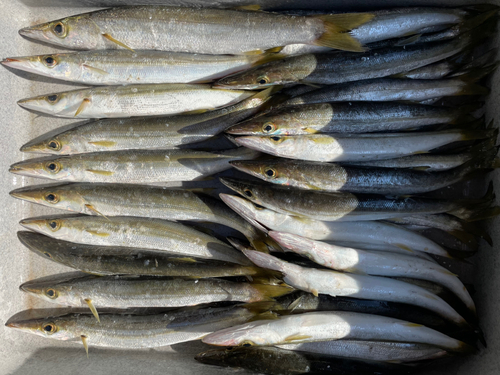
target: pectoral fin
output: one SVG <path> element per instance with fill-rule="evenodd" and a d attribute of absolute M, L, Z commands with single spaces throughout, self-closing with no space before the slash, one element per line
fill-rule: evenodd
<path fill-rule="evenodd" d="M 134 50 L 125 44 L 117 40 L 110 35 L 106 33 L 103 33 L 102 36 L 107 39 L 116 44 L 122 47 L 131 51 L 131 52 L 135 52 Z"/>
<path fill-rule="evenodd" d="M 91 173 L 98 174 L 106 176 L 112 176 L 114 173 L 115 172 L 102 170 L 86 169 L 86 171 Z"/>
<path fill-rule="evenodd" d="M 98 68 L 91 66 L 87 64 L 82 64 L 82 68 L 83 67 L 86 69 L 96 72 L 100 74 L 105 75 L 109 74 L 108 72 Z"/>
<path fill-rule="evenodd" d="M 312 337 L 312 336 L 296 334 L 295 335 L 291 335 L 285 338 L 284 341 L 287 343 L 293 343 L 293 342 L 306 340 Z"/>
<path fill-rule="evenodd" d="M 88 347 L 87 340 L 87 336 L 83 335 L 81 335 L 81 339 L 85 349 L 86 350 L 87 358 L 89 358 Z"/>
<path fill-rule="evenodd" d="M 87 298 L 88 299 L 84 299 L 84 300 L 97 320 L 100 324 L 100 320 L 99 315 L 95 307 L 92 302 L 92 300 Z M 87 349 L 87 353 L 88 355 L 88 351 Z"/>
<path fill-rule="evenodd" d="M 76 117 L 81 113 L 82 113 L 85 108 L 91 103 L 91 100 L 87 98 L 84 98 L 82 102 L 78 109 L 77 110 L 74 116 L 75 117 Z"/>
<path fill-rule="evenodd" d="M 113 141 L 96 141 L 94 142 L 87 142 L 90 144 L 98 146 L 107 147 L 111 147 L 117 144 Z"/>
<path fill-rule="evenodd" d="M 101 213 L 94 207 L 90 204 L 85 204 L 85 207 L 89 209 L 91 211 L 97 214 L 98 215 L 103 217 L 109 220 L 106 216 Z"/>

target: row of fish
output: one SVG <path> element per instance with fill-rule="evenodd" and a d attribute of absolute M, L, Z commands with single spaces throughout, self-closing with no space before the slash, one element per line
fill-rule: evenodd
<path fill-rule="evenodd" d="M 476 352 L 478 340 L 485 344 L 470 289 L 441 260 L 469 257 L 479 249 L 479 239 L 492 240 L 476 222 L 499 214 L 491 188 L 482 198 L 450 200 L 428 194 L 458 182 L 472 179 L 498 167 L 496 140 L 498 131 L 476 116 L 489 89 L 478 82 L 496 68 L 495 51 L 487 47 L 488 38 L 493 35 L 497 9 L 487 5 L 454 9 L 410 8 L 359 13 L 263 12 L 254 7 L 219 9 L 154 6 L 117 7 L 74 16 L 19 30 L 23 36 L 54 45 L 84 51 L 7 58 L 1 63 L 9 68 L 94 87 L 47 94 L 19 101 L 21 107 L 58 117 L 85 118 L 91 121 L 53 130 L 21 146 L 22 152 L 50 154 L 11 165 L 10 172 L 24 176 L 56 180 L 60 183 L 24 187 L 10 192 L 14 198 L 70 212 L 21 220 L 20 243 L 43 258 L 79 271 L 27 281 L 19 289 L 43 301 L 69 307 L 50 317 L 21 313 L 7 321 L 7 326 L 49 338 L 82 342 L 85 348 L 99 346 L 130 349 L 158 347 L 195 340 L 223 347 L 201 353 L 195 358 L 202 363 L 240 367 L 272 374 L 323 373 L 338 374 L 409 373 L 430 360 Z M 469 96 L 465 105 L 449 104 L 449 96 Z"/>

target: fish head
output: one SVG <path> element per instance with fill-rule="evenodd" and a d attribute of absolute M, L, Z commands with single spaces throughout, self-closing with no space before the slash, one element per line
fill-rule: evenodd
<path fill-rule="evenodd" d="M 24 219 L 19 222 L 23 227 L 54 238 L 70 241 L 76 241 L 80 238 L 80 234 L 87 228 L 84 221 L 79 219 L 83 217 L 79 215 L 52 215 L 41 217 Z"/>
<path fill-rule="evenodd" d="M 88 90 L 75 90 L 66 92 L 54 93 L 19 100 L 17 104 L 23 108 L 50 115 L 71 118 L 76 117 L 81 107 L 85 100 L 90 101 Z"/>
<path fill-rule="evenodd" d="M 70 54 L 54 54 L 52 55 L 43 55 L 20 57 L 7 58 L 1 62 L 4 65 L 16 69 L 54 78 L 65 79 L 71 79 L 75 72 L 74 66 L 71 62 Z"/>
<path fill-rule="evenodd" d="M 68 156 L 55 156 L 53 157 L 48 157 L 31 159 L 16 163 L 11 166 L 9 170 L 12 173 L 30 177 L 41 178 L 56 180 L 73 180 L 78 169 L 73 168 L 72 161 Z"/>
<path fill-rule="evenodd" d="M 62 305 L 75 305 L 74 299 L 69 293 L 72 289 L 71 284 L 65 282 L 65 279 L 61 283 L 56 280 L 46 280 L 44 281 L 32 280 L 20 285 L 20 290 L 45 301 Z M 79 297 L 77 303 L 79 302 Z"/>
<path fill-rule="evenodd" d="M 69 246 L 74 249 L 74 244 L 69 242 L 62 242 L 38 233 L 27 231 L 19 231 L 17 234 L 21 243 L 30 250 L 44 258 L 52 260 L 58 263 L 66 265 L 74 268 L 78 268 L 72 264 L 71 259 L 68 253 Z"/>
<path fill-rule="evenodd" d="M 246 135 L 269 136 L 291 135 L 290 128 L 294 126 L 298 122 L 300 127 L 300 117 L 295 113 L 290 113 L 289 109 L 285 107 L 285 108 L 277 110 L 267 114 L 263 114 L 235 125 L 225 130 L 226 133 L 234 135 Z"/>
<path fill-rule="evenodd" d="M 50 207 L 77 212 L 86 212 L 85 200 L 80 194 L 78 190 L 74 188 L 74 184 L 67 183 L 65 184 L 55 184 L 41 185 L 17 189 L 10 192 L 10 196 L 30 202 Z"/>
<path fill-rule="evenodd" d="M 5 326 L 38 335 L 39 336 L 61 340 L 71 340 L 80 337 L 80 335 L 75 334 L 77 323 L 77 315 L 71 314 L 66 316 L 42 318 L 40 319 L 10 319 Z"/>
<path fill-rule="evenodd" d="M 281 185 L 289 185 L 289 172 L 293 168 L 286 163 L 276 160 L 265 160 L 245 161 L 231 161 L 230 164 L 238 170 L 269 182 Z"/>
<path fill-rule="evenodd" d="M 235 142 L 239 145 L 243 146 L 266 153 L 273 155 L 281 155 L 282 153 L 289 154 L 293 152 L 296 147 L 295 142 L 292 141 L 294 137 L 282 136 L 272 136 L 268 137 L 262 136 L 243 136 L 235 138 Z"/>
<path fill-rule="evenodd" d="M 81 144 L 86 144 L 85 139 L 80 139 L 83 137 L 75 136 L 71 130 L 60 132 L 55 130 L 42 135 L 32 140 L 21 146 L 20 151 L 22 152 L 37 153 L 54 154 L 58 155 L 76 153 L 75 151 L 78 151 L 77 147 Z"/>
<path fill-rule="evenodd" d="M 87 13 L 53 21 L 25 28 L 19 30 L 19 34 L 25 37 L 54 45 L 72 49 L 97 49 L 102 41 L 102 33 L 99 27 L 92 21 Z"/>
<path fill-rule="evenodd" d="M 272 198 L 275 192 L 270 186 L 245 180 L 229 178 L 224 177 L 219 180 L 226 186 L 256 204 L 261 205 L 265 202 Z"/>

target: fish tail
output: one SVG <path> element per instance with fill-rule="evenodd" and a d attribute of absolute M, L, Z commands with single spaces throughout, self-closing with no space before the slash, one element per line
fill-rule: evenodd
<path fill-rule="evenodd" d="M 493 185 L 494 184 L 490 183 L 487 191 L 483 198 L 474 200 L 468 200 L 459 202 L 462 207 L 456 209 L 449 212 L 451 214 L 459 218 L 468 222 L 483 220 L 495 217 L 500 215 L 500 206 L 491 206 L 495 201 L 496 197 L 493 190 Z"/>
<path fill-rule="evenodd" d="M 483 10 L 480 14 L 469 17 L 466 18 L 459 26 L 461 31 L 465 31 L 474 29 L 482 24 L 487 20 L 493 17 L 498 14 L 498 8 L 494 8 L 496 9 Z"/>
<path fill-rule="evenodd" d="M 466 354 L 473 354 L 477 353 L 477 348 L 474 348 L 476 347 L 470 345 L 463 342 L 460 342 L 457 347 L 458 348 L 453 349 L 453 351 Z"/>
<path fill-rule="evenodd" d="M 252 284 L 252 287 L 258 291 L 259 296 L 259 300 L 264 301 L 272 301 L 276 298 L 293 292 L 295 289 L 285 284 L 281 285 L 256 284 Z"/>
<path fill-rule="evenodd" d="M 348 51 L 357 52 L 362 52 L 366 50 L 359 41 L 350 35 L 349 31 L 366 23 L 373 19 L 376 15 L 368 13 L 347 13 L 345 14 L 338 14 L 313 16 L 323 21 L 325 30 L 321 36 L 313 42 L 316 45 Z"/>
<path fill-rule="evenodd" d="M 482 139 L 491 139 L 495 141 L 495 143 L 498 136 L 498 129 L 487 129 L 482 131 L 474 130 L 463 130 L 461 133 L 461 139 L 462 141 L 466 141 Z"/>
<path fill-rule="evenodd" d="M 466 83 L 474 83 L 491 73 L 496 70 L 497 67 L 499 63 L 498 61 L 495 62 L 485 67 L 472 68 L 468 70 L 465 74 L 463 74 L 458 77 L 456 77 Z"/>

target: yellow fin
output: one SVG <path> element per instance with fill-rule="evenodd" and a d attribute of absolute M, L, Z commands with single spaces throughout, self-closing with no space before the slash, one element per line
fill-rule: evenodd
<path fill-rule="evenodd" d="M 87 142 L 90 144 L 98 146 L 107 147 L 111 147 L 117 144 L 113 141 L 96 141 L 94 142 Z"/>
<path fill-rule="evenodd" d="M 91 300 L 92 299 L 84 299 L 84 300 L 90 309 L 92 313 L 99 323 L 100 323 L 100 320 L 99 315 L 96 309 Z"/>
<path fill-rule="evenodd" d="M 287 56 L 279 53 L 267 53 L 267 50 L 266 53 L 261 56 L 258 60 L 253 63 L 252 62 L 252 67 L 261 65 L 270 62 L 278 60 L 280 60 L 286 57 Z"/>
<path fill-rule="evenodd" d="M 282 52 L 280 51 L 284 48 L 281 46 L 280 47 L 276 47 L 265 50 L 266 53 L 277 53 Z"/>
<path fill-rule="evenodd" d="M 320 46 L 355 52 L 362 52 L 366 50 L 357 39 L 354 38 L 347 32 L 373 19 L 376 15 L 368 13 L 347 13 L 343 14 L 323 15 L 313 17 L 321 19 L 324 22 L 325 32 L 313 43 Z"/>
<path fill-rule="evenodd" d="M 312 128 L 307 127 L 302 129 L 308 133 L 313 134 L 319 133 L 317 132 L 319 131 Z"/>
<path fill-rule="evenodd" d="M 82 102 L 78 109 L 77 110 L 74 116 L 75 117 L 79 115 L 90 103 L 91 102 L 90 99 L 86 98 L 82 100 Z"/>
<path fill-rule="evenodd" d="M 264 53 L 264 51 L 259 49 L 257 50 L 255 50 L 243 52 L 243 55 L 250 55 L 248 56 L 255 55 L 259 55 Z"/>
<path fill-rule="evenodd" d="M 105 232 L 100 232 L 86 229 L 85 231 L 90 234 L 96 236 L 102 237 L 106 237 L 110 236 L 110 234 Z"/>
<path fill-rule="evenodd" d="M 306 183 L 307 189 L 319 191 L 319 190 L 323 190 L 322 189 L 318 187 L 307 182 Z"/>
<path fill-rule="evenodd" d="M 406 251 L 413 253 L 414 251 L 410 248 L 407 246 L 403 244 L 395 244 L 395 246 Z"/>
<path fill-rule="evenodd" d="M 130 50 L 131 52 L 135 52 L 133 49 L 121 42 L 117 40 L 110 35 L 106 33 L 103 33 L 102 36 L 107 39 L 126 49 Z"/>
<path fill-rule="evenodd" d="M 248 320 L 249 322 L 261 320 L 275 320 L 279 318 L 279 316 L 275 313 L 271 311 L 267 311 L 267 312 L 262 313 L 255 316 Z"/>
<path fill-rule="evenodd" d="M 109 73 L 101 69 L 91 66 L 87 64 L 82 64 L 82 68 L 83 67 L 86 69 L 91 70 L 104 75 L 108 75 Z"/>
<path fill-rule="evenodd" d="M 261 301 L 272 301 L 274 298 L 288 294 L 294 291 L 295 289 L 285 284 L 279 285 L 257 284 L 252 284 L 252 287 L 258 291 L 259 297 Z"/>
<path fill-rule="evenodd" d="M 409 323 L 403 323 L 404 326 L 411 327 L 423 327 L 423 325 L 421 324 L 413 323 L 407 322 Z"/>
<path fill-rule="evenodd" d="M 86 169 L 86 171 L 91 173 L 103 175 L 107 176 L 111 176 L 115 173 L 111 171 L 98 170 L 88 169 Z"/>
<path fill-rule="evenodd" d="M 179 258 L 169 258 L 169 260 L 174 260 L 180 262 L 193 263 L 197 263 L 197 260 L 191 257 L 181 257 Z"/>
<path fill-rule="evenodd" d="M 257 4 L 252 4 L 254 5 L 247 5 L 237 6 L 232 9 L 236 10 L 240 10 L 255 11 L 259 11 L 261 10 L 261 6 Z"/>
<path fill-rule="evenodd" d="M 289 343 L 306 340 L 312 338 L 312 336 L 296 334 L 295 335 L 291 335 L 285 338 L 284 341 L 284 342 Z"/>
<path fill-rule="evenodd" d="M 335 139 L 327 136 L 322 137 L 312 138 L 311 138 L 314 143 L 321 144 L 329 144 L 335 142 Z"/>
<path fill-rule="evenodd" d="M 87 336 L 83 335 L 81 335 L 81 339 L 85 349 L 87 356 L 88 359 L 89 357 L 88 347 L 87 340 Z"/>
<path fill-rule="evenodd" d="M 316 297 L 320 296 L 319 295 L 319 291 L 316 289 L 311 289 L 311 293 Z"/>
<path fill-rule="evenodd" d="M 103 217 L 109 220 L 106 216 L 101 213 L 94 207 L 90 204 L 85 204 L 85 207 L 89 209 L 91 211 L 97 214 L 98 215 Z"/>

